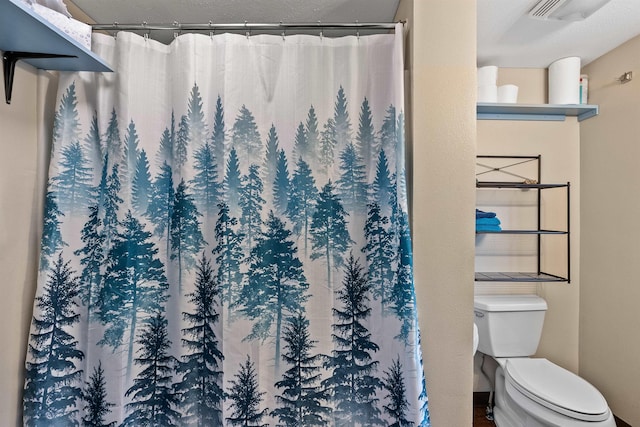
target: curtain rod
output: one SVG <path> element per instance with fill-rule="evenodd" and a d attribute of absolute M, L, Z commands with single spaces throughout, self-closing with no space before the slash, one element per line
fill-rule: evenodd
<path fill-rule="evenodd" d="M 345 29 L 368 30 L 394 30 L 396 23 L 387 22 L 383 23 L 327 23 L 317 22 L 313 23 L 309 22 L 295 23 L 230 23 L 226 24 L 209 22 L 210 23 L 181 23 L 175 22 L 172 24 L 151 24 L 144 22 L 140 24 L 121 24 L 116 22 L 112 24 L 95 24 L 91 25 L 94 31 L 149 31 L 153 30 L 182 31 L 214 31 L 218 30 L 235 31 L 249 31 L 256 30 L 260 31 L 277 30 L 306 30 L 315 29 L 320 30 Z M 406 21 L 399 21 L 401 23 L 405 25 Z"/>

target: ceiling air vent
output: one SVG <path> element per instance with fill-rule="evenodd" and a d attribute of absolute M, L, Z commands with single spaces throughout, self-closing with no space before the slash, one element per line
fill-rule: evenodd
<path fill-rule="evenodd" d="M 535 19 L 546 20 L 575 21 L 580 21 L 585 19 L 609 2 L 611 0 L 541 0 L 529 11 L 528 16 Z"/>
<path fill-rule="evenodd" d="M 554 11 L 568 0 L 541 0 L 530 10 L 529 15 L 530 17 L 538 19 L 548 19 Z"/>

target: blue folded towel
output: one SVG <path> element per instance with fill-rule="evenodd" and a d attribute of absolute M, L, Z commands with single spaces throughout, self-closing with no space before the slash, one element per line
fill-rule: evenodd
<path fill-rule="evenodd" d="M 500 225 L 500 221 L 497 217 L 494 217 L 490 218 L 477 218 L 476 221 L 476 226 L 479 225 Z"/>
<path fill-rule="evenodd" d="M 496 216 L 496 213 L 492 212 L 485 212 L 478 209 L 476 209 L 476 219 L 481 218 L 492 218 Z"/>
<path fill-rule="evenodd" d="M 481 225 L 476 225 L 476 232 L 497 232 L 502 231 L 501 227 L 498 225 L 485 225 L 479 224 Z"/>

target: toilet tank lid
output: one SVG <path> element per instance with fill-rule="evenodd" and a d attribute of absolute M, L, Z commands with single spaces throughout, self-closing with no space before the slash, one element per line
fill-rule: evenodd
<path fill-rule="evenodd" d="M 545 300 L 536 295 L 478 295 L 474 297 L 474 308 L 480 310 L 491 312 L 527 311 L 543 311 L 547 309 L 547 304 Z"/>

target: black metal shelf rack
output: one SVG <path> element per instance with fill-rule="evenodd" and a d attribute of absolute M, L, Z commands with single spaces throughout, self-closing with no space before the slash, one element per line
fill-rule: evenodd
<path fill-rule="evenodd" d="M 491 167 L 478 163 L 479 165 L 489 169 L 483 173 L 489 172 L 504 173 L 514 178 L 519 176 L 506 170 L 513 166 L 532 161 L 537 163 L 537 180 L 526 179 L 522 181 L 476 181 L 476 189 L 518 189 L 525 190 L 532 189 L 537 191 L 537 227 L 533 229 L 504 229 L 500 231 L 476 231 L 477 235 L 485 234 L 500 235 L 535 235 L 537 240 L 537 249 L 536 254 L 537 262 L 536 271 L 532 272 L 475 272 L 475 282 L 563 282 L 570 283 L 571 272 L 570 265 L 570 182 L 559 184 L 540 184 L 541 170 L 541 156 L 499 156 L 477 155 L 478 162 L 484 159 L 491 159 L 510 160 L 514 162 L 500 167 Z M 542 227 L 542 193 L 545 189 L 566 189 L 566 230 L 550 230 Z M 542 239 L 543 235 L 560 235 L 566 237 L 566 277 L 542 271 Z"/>

